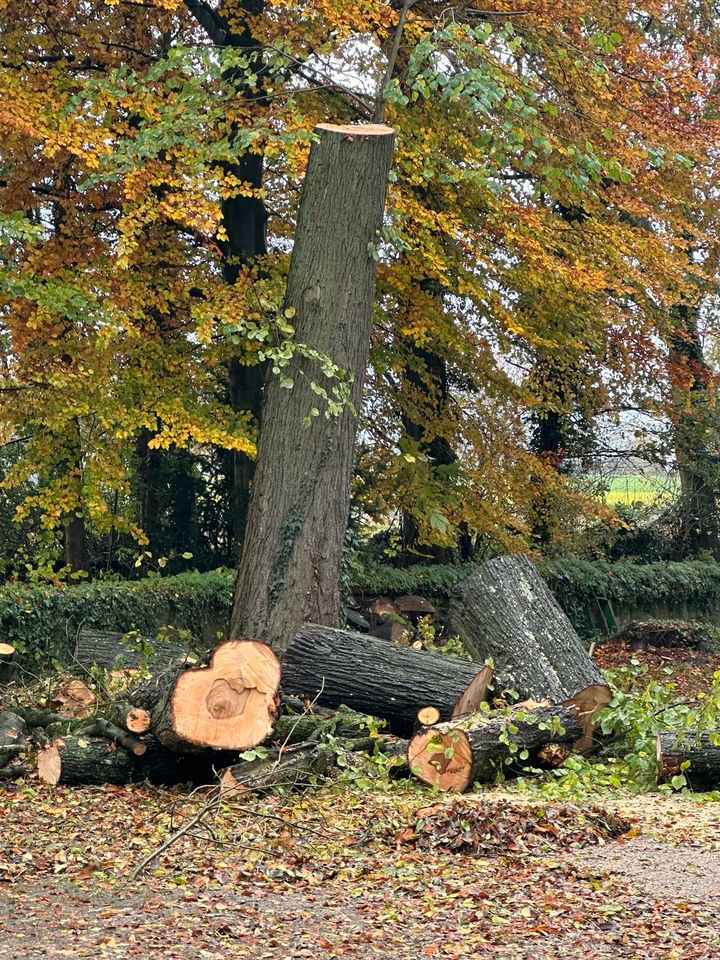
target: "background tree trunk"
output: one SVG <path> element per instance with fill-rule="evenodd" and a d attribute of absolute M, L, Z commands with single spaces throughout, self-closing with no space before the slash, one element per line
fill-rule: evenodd
<path fill-rule="evenodd" d="M 348 513 L 357 413 L 347 405 L 337 416 L 324 416 L 329 412 L 312 386 L 331 387 L 318 362 L 298 357 L 287 373 L 295 379 L 292 389 L 285 389 L 276 376 L 266 386 L 258 459 L 231 619 L 231 635 L 260 637 L 282 652 L 302 622 L 311 620 L 329 625 L 340 625 L 340 563 Z M 285 306 L 294 309 L 297 341 L 328 356 L 353 378 L 351 397 L 355 410 L 360 406 L 372 324 L 375 264 L 370 245 L 378 242 L 394 140 L 394 130 L 380 125 L 346 126 L 320 125 L 311 151 L 300 207 Z"/>
<path fill-rule="evenodd" d="M 712 388 L 715 376 L 706 359 L 698 327 L 699 307 L 687 304 L 678 304 L 673 310 L 678 325 L 669 344 L 671 361 L 682 373 L 687 385 L 679 392 L 677 404 L 678 409 L 674 426 L 674 442 L 681 487 L 681 494 L 678 506 L 678 520 L 677 549 L 680 556 L 693 556 L 704 551 L 710 552 L 716 559 L 720 558 L 720 514 L 718 508 L 718 495 L 720 491 L 720 469 L 712 448 L 716 443 L 716 423 L 715 402 Z"/>

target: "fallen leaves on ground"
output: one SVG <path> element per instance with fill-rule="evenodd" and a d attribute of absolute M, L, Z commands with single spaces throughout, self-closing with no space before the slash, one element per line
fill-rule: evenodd
<path fill-rule="evenodd" d="M 596 647 L 593 656 L 598 665 L 604 669 L 627 666 L 632 661 L 647 667 L 648 677 L 662 683 L 673 682 L 677 698 L 694 697 L 699 692 L 708 693 L 712 688 L 714 672 L 720 671 L 720 654 L 712 654 L 683 647 L 657 647 L 651 646 L 631 651 L 625 641 L 609 640 Z"/>
<path fill-rule="evenodd" d="M 531 853 L 543 854 L 578 846 L 604 843 L 630 831 L 634 825 L 630 819 L 595 805 L 581 809 L 571 804 L 528 805 L 504 800 L 461 797 L 417 810 L 415 824 L 399 832 L 396 837 L 398 842 L 412 844 L 421 849 L 434 849 L 486 857 Z"/>
<path fill-rule="evenodd" d="M 0 885 L 6 906 L 0 918 L 0 958 L 100 957 L 104 960 L 218 960 L 238 953 L 249 960 L 307 957 L 412 960 L 426 956 L 462 960 L 490 955 L 495 960 L 557 960 L 592 957 L 601 960 L 685 960 L 716 957 L 720 941 L 720 923 L 714 901 L 683 896 L 668 897 L 620 874 L 605 874 L 608 863 L 592 860 L 592 846 L 579 853 L 571 849 L 584 833 L 606 841 L 605 851 L 633 841 L 609 837 L 629 814 L 616 800 L 586 805 L 540 809 L 494 789 L 463 797 L 442 797 L 428 807 L 428 791 L 411 785 L 358 789 L 346 784 L 298 796 L 225 802 L 211 819 L 163 853 L 140 882 L 129 882 L 131 869 L 193 815 L 207 796 L 142 786 L 86 788 L 20 786 L 0 794 L 0 813 L 4 827 L 0 849 Z M 459 809 L 477 809 L 491 831 L 493 822 L 511 824 L 523 841 L 509 856 L 494 845 L 488 858 L 477 842 L 472 856 L 433 842 L 424 847 L 398 840 L 398 833 L 428 816 L 447 823 Z M 710 807 L 678 796 L 634 799 L 643 833 L 679 844 L 720 845 L 720 826 Z M 545 833 L 549 854 L 534 841 Z"/>

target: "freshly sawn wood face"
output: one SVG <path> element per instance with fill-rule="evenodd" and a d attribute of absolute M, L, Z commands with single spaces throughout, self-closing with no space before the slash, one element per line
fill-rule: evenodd
<path fill-rule="evenodd" d="M 275 699 L 280 679 L 280 663 L 270 649 L 263 644 L 245 640 L 230 640 L 218 646 L 209 666 L 187 669 L 177 678 L 172 697 L 172 729 L 181 741 L 222 749 L 242 750 L 262 742 L 272 732 L 276 711 Z"/>

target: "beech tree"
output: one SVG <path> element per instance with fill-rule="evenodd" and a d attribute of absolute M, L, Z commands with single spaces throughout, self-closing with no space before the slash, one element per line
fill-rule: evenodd
<path fill-rule="evenodd" d="M 301 199 L 285 300 L 285 315 L 293 318 L 301 355 L 280 377 L 270 381 L 266 389 L 257 464 L 230 625 L 231 635 L 259 637 L 281 652 L 292 639 L 298 626 L 306 620 L 339 627 L 341 614 L 340 565 L 349 509 L 357 410 L 360 406 L 372 330 L 375 276 L 386 191 L 395 133 L 385 125 L 317 126 Z M 348 386 L 348 397 L 333 399 L 323 385 L 327 357 Z"/>

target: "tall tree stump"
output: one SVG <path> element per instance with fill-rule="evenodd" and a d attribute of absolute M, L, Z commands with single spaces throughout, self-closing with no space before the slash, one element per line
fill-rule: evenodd
<path fill-rule="evenodd" d="M 467 651 L 479 663 L 492 658 L 497 691 L 515 689 L 520 699 L 566 704 L 576 710 L 583 724 L 583 736 L 575 747 L 586 750 L 592 743 L 592 712 L 611 700 L 611 692 L 600 671 L 591 659 L 567 617 L 528 558 L 522 554 L 496 558 L 488 561 L 456 588 L 451 597 L 449 612 L 451 629 L 459 635 Z"/>
<path fill-rule="evenodd" d="M 318 392 L 331 391 L 338 381 L 328 377 L 320 360 L 298 353 L 281 378 L 273 375 L 266 385 L 256 469 L 230 625 L 230 635 L 260 637 L 281 654 L 305 620 L 341 626 L 340 564 L 348 515 L 357 411 L 360 407 L 372 327 L 376 260 L 375 248 L 380 238 L 387 181 L 393 152 L 394 130 L 382 125 L 336 126 L 324 123 L 316 127 L 301 199 L 284 309 L 294 318 L 297 342 L 328 358 L 351 379 L 348 401 L 337 411 Z"/>

